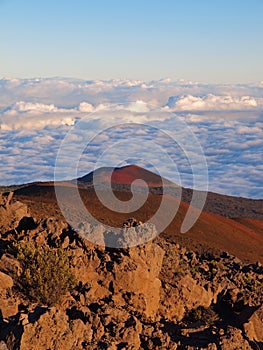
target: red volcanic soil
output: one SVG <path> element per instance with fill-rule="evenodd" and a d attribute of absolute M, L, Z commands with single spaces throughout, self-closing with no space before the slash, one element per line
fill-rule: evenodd
<path fill-rule="evenodd" d="M 101 168 L 97 170 L 93 173 L 93 172 L 78 179 L 80 181 L 85 182 L 92 183 L 93 179 L 93 174 L 96 174 L 98 182 L 107 182 L 111 181 L 111 183 L 125 185 L 131 185 L 135 180 L 142 179 L 151 187 L 160 187 L 164 185 L 175 186 L 172 182 L 150 171 L 138 166 L 134 165 L 129 165 L 124 167 L 116 168 Z"/>
<path fill-rule="evenodd" d="M 239 218 L 234 220 L 236 221 L 245 226 L 246 226 L 252 230 L 258 233 L 258 234 L 263 236 L 263 220 L 252 219 L 248 218 Z M 262 248 L 263 250 L 263 247 Z"/>
<path fill-rule="evenodd" d="M 96 180 L 97 184 L 111 183 L 114 189 L 121 192 L 130 188 L 129 186 L 137 179 L 143 179 L 152 190 L 151 192 L 155 194 L 163 194 L 163 187 L 176 195 L 174 190 L 179 188 L 179 186 L 164 178 L 138 166 L 132 165 L 121 167 L 122 168 L 100 168 L 78 179 L 79 187 L 86 188 L 92 187 L 94 174 L 96 175 Z M 208 192 L 204 211 L 231 218 L 250 218 L 263 220 L 263 200 L 258 200 L 231 196 Z M 186 188 L 182 188 L 182 200 L 185 202 L 190 204 L 193 192 L 192 189 Z M 195 191 L 200 193 L 200 191 Z"/>
<path fill-rule="evenodd" d="M 259 261 L 263 264 L 263 221 L 251 219 L 232 219 L 211 213 L 203 212 L 193 227 L 185 234 L 180 233 L 180 228 L 189 206 L 187 203 L 181 202 L 178 211 L 170 225 L 166 228 L 162 234 L 168 239 L 185 246 L 189 249 L 197 250 L 203 252 L 210 251 L 214 253 L 218 253 L 225 251 L 238 257 L 246 262 L 254 262 Z M 105 207 L 99 200 L 93 189 L 80 189 L 79 191 L 83 201 L 91 214 L 101 222 L 111 226 L 120 227 L 122 223 L 130 217 L 134 217 L 144 222 L 148 221 L 158 209 L 163 196 L 159 195 L 149 194 L 147 200 L 140 209 L 132 213 L 127 214 L 114 212 Z M 63 218 L 57 203 L 53 183 L 44 183 L 40 184 L 34 184 L 15 191 L 15 198 L 28 204 L 33 216 L 39 218 L 54 216 L 62 219 Z M 75 202 L 73 185 L 59 183 L 67 195 L 73 206 Z M 115 192 L 115 194 L 121 201 L 128 201 L 131 197 L 131 193 L 127 192 Z M 168 209 L 174 208 L 178 203 L 178 199 L 168 195 Z M 120 171 L 117 176 L 117 180 L 120 179 L 123 181 L 122 172 Z M 129 182 L 136 174 L 133 173 L 130 177 L 124 179 Z"/>
<path fill-rule="evenodd" d="M 137 179 L 142 179 L 150 186 L 162 186 L 165 182 L 167 183 L 168 181 L 161 178 L 160 176 L 153 173 L 138 166 L 130 165 L 131 166 L 127 166 L 120 168 L 118 168 L 113 172 L 111 181 L 114 183 L 123 184 L 130 184 Z"/>

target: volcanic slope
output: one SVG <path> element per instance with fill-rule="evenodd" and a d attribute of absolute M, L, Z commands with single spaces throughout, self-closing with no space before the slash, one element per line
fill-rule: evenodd
<path fill-rule="evenodd" d="M 165 193 L 169 193 L 178 198 L 180 198 L 185 202 L 190 204 L 193 192 L 193 190 L 189 188 L 181 188 L 172 182 L 152 172 L 138 166 L 133 165 L 129 165 L 118 168 L 108 168 L 106 167 L 98 169 L 78 179 L 78 183 L 81 188 L 86 188 L 93 187 L 93 181 L 94 173 L 96 176 L 96 181 L 98 185 L 103 187 L 103 184 L 110 182 L 113 189 L 117 191 L 130 191 L 130 186 L 132 182 L 138 179 L 142 179 L 146 182 L 150 189 L 150 193 L 155 194 L 163 194 L 163 187 L 167 188 Z M 231 218 L 246 218 L 263 219 L 263 199 L 251 199 L 247 198 L 230 196 L 211 192 L 208 192 L 204 209 L 204 211 Z M 182 196 L 180 196 L 179 189 L 182 189 Z M 197 194 L 201 194 L 203 191 L 196 191 Z M 140 186 L 137 186 L 137 190 L 140 191 Z"/>
<path fill-rule="evenodd" d="M 202 212 L 198 220 L 188 232 L 183 234 L 180 230 L 182 223 L 189 208 L 189 204 L 180 200 L 170 195 L 166 195 L 167 209 L 172 210 L 179 205 L 179 208 L 174 218 L 167 228 L 162 233 L 167 239 L 178 242 L 190 249 L 206 252 L 220 253 L 225 250 L 246 262 L 254 262 L 259 261 L 263 264 L 263 220 L 250 218 L 238 217 L 239 208 L 235 214 L 233 219 L 210 212 Z M 143 222 L 148 221 L 157 211 L 163 198 L 160 193 L 150 193 L 144 205 L 136 211 L 128 214 L 113 211 L 104 206 L 98 198 L 92 184 L 93 174 L 91 173 L 78 180 L 79 192 L 84 203 L 89 211 L 97 220 L 110 226 L 120 227 L 123 222 L 129 217 L 134 217 Z M 37 218 L 53 216 L 63 219 L 60 209 L 57 204 L 53 181 L 44 183 L 35 183 L 19 189 L 15 191 L 15 198 L 29 205 L 31 213 Z M 117 198 L 125 202 L 131 199 L 132 195 L 128 190 L 128 186 L 136 179 L 142 179 L 152 188 L 159 188 L 163 186 L 177 186 L 157 175 L 137 166 L 128 166 L 113 170 L 112 185 L 118 185 L 114 192 Z M 76 182 L 62 182 L 58 184 L 69 200 L 69 205 L 74 205 L 76 198 Z M 108 175 L 112 169 L 107 168 L 98 169 L 102 184 L 109 179 Z M 225 211 L 227 210 L 228 196 L 217 195 L 224 200 Z M 230 207 L 233 208 L 233 197 L 231 197 Z M 249 206 L 245 209 L 249 213 Z M 260 205 L 257 209 L 260 213 Z"/>

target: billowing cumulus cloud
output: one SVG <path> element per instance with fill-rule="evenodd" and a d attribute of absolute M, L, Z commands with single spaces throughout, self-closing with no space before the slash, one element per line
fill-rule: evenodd
<path fill-rule="evenodd" d="M 85 102 L 82 102 L 79 104 L 79 108 L 78 108 L 80 112 L 87 113 L 93 112 L 95 110 L 93 105 L 89 103 Z"/>
<path fill-rule="evenodd" d="M 37 129 L 42 129 L 48 126 L 70 125 L 74 125 L 75 118 L 74 111 L 71 110 L 61 109 L 52 104 L 49 105 L 41 103 L 36 103 L 20 101 L 13 105 L 5 108 L 0 115 L 0 130 L 5 130 L 30 129 L 28 130 Z"/>
<path fill-rule="evenodd" d="M 164 176 L 179 181 L 185 186 L 192 186 L 192 172 L 185 156 L 179 146 L 174 144 L 167 135 L 173 135 L 176 140 L 184 140 L 186 134 L 180 126 L 180 121 L 189 127 L 201 145 L 207 161 L 209 174 L 209 189 L 222 193 L 259 198 L 263 198 L 262 178 L 263 170 L 262 164 L 263 144 L 262 140 L 263 130 L 263 83 L 247 85 L 211 85 L 182 81 L 172 81 L 168 79 L 149 82 L 122 80 L 100 81 L 87 81 L 71 79 L 54 78 L 50 79 L 0 79 L 0 129 L 1 179 L 0 184 L 24 183 L 32 181 L 53 179 L 57 153 L 65 136 L 81 120 L 85 120 L 83 127 L 70 135 L 71 146 L 77 149 L 83 141 L 89 142 L 94 135 L 100 131 L 84 152 L 79 164 L 79 174 L 83 175 L 94 168 L 100 154 L 106 151 L 110 152 L 105 157 L 107 165 L 114 166 L 125 163 L 125 159 L 119 159 L 120 155 L 127 156 L 126 161 L 146 164 L 150 168 L 151 159 L 144 159 L 146 154 L 148 158 L 152 156 Z M 143 123 L 159 130 L 148 133 L 146 129 L 132 127 L 132 123 Z M 67 168 L 70 163 L 72 148 L 69 147 L 63 176 L 68 177 Z M 125 124 L 110 134 L 112 123 Z M 172 158 L 170 163 L 164 160 L 162 149 Z M 189 140 L 189 151 L 192 157 L 196 151 Z M 153 152 L 151 147 L 154 143 L 161 146 Z M 174 179 L 176 166 L 180 176 Z M 117 152 L 113 152 L 115 146 Z"/>
<path fill-rule="evenodd" d="M 12 108 L 12 109 L 20 112 L 33 111 L 39 113 L 54 112 L 58 112 L 58 108 L 53 105 L 55 104 L 48 105 L 41 103 L 33 103 L 21 101 L 20 101 L 16 103 L 15 104 Z"/>
<path fill-rule="evenodd" d="M 230 95 L 223 96 L 219 95 L 207 94 L 209 95 L 199 97 L 191 95 L 170 97 L 167 105 L 175 110 L 180 111 L 230 111 L 235 110 L 239 111 L 248 110 L 256 110 L 259 104 L 263 107 L 263 99 L 256 99 L 250 96 L 234 97 Z"/>
<path fill-rule="evenodd" d="M 245 126 L 247 125 L 240 126 L 238 127 L 237 132 L 239 134 L 259 134 L 259 137 L 262 132 L 262 123 L 257 123 L 253 126 Z"/>

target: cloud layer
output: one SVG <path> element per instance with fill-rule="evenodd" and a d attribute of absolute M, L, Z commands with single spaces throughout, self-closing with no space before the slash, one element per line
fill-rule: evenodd
<path fill-rule="evenodd" d="M 0 184 L 10 184 L 53 179 L 56 156 L 62 141 L 66 134 L 81 121 L 85 120 L 81 129 L 77 129 L 71 134 L 72 142 L 71 147 L 77 148 L 83 140 L 89 142 L 79 164 L 79 174 L 82 175 L 93 169 L 100 155 L 104 154 L 104 164 L 114 166 L 128 162 L 135 162 L 150 168 L 153 162 L 163 175 L 187 186 L 193 186 L 191 165 L 183 150 L 166 135 L 170 134 L 177 142 L 187 137 L 192 160 L 197 152 L 191 144 L 191 138 L 182 127 L 189 128 L 202 147 L 208 164 L 210 190 L 223 193 L 258 198 L 263 198 L 262 178 L 263 170 L 262 162 L 263 144 L 263 82 L 249 85 L 210 85 L 181 81 L 172 82 L 168 79 L 154 82 L 130 81 L 85 81 L 70 79 L 52 78 L 54 79 L 0 79 L 0 129 L 1 177 Z M 62 175 L 68 177 L 72 151 L 69 149 Z M 147 124 L 151 129 L 132 127 L 132 123 Z M 170 157 L 171 161 L 165 160 L 162 150 Z M 112 126 L 117 124 L 124 124 L 120 129 Z M 197 186 L 202 187 L 201 175 Z M 174 177 L 176 167 L 180 176 Z"/>
<path fill-rule="evenodd" d="M 253 97 L 249 96 L 234 97 L 229 95 L 222 96 L 218 95 L 209 94 L 205 96 L 195 96 L 191 95 L 170 97 L 167 105 L 175 110 L 180 111 L 230 111 L 237 110 L 235 111 L 257 110 L 259 107 L 263 108 L 263 99 L 257 99 Z"/>

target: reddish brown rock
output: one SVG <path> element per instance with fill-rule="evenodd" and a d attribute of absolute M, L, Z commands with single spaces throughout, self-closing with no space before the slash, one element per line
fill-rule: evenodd
<path fill-rule="evenodd" d="M 18 312 L 18 300 L 16 300 L 13 296 L 12 289 L 13 285 L 13 281 L 11 277 L 7 275 L 0 271 L 0 314 L 1 312 L 3 318 L 7 318 L 14 315 Z"/>
<path fill-rule="evenodd" d="M 86 339 L 88 342 L 92 337 L 91 325 L 85 325 L 79 318 L 70 322 L 65 312 L 60 311 L 55 308 L 52 308 L 40 316 L 39 319 L 31 323 L 29 321 L 23 320 L 23 330 L 21 338 L 20 350 L 44 350 L 48 349 L 53 350 L 65 350 L 82 349 L 82 342 Z"/>
<path fill-rule="evenodd" d="M 128 296 L 128 303 L 136 309 L 140 309 L 148 317 L 154 318 L 159 307 L 161 282 L 158 277 L 161 269 L 164 252 L 158 245 L 149 242 L 146 244 L 141 246 L 130 248 L 129 251 L 128 256 L 124 255 L 120 264 L 115 264 L 112 271 L 113 275 L 113 290 L 116 295 L 120 294 Z M 124 300 L 120 299 L 119 304 L 121 305 L 125 301 L 125 297 Z M 114 301 L 118 303 L 116 299 Z"/>
<path fill-rule="evenodd" d="M 14 277 L 17 276 L 18 278 L 21 274 L 21 270 L 22 272 L 21 266 L 18 260 L 13 257 L 15 256 L 8 254 L 3 254 L 0 259 L 0 269 L 7 274 Z"/>
<path fill-rule="evenodd" d="M 252 341 L 262 342 L 263 344 L 263 304 L 259 309 L 255 311 L 249 319 L 247 323 L 244 324 L 244 330 L 247 338 Z"/>
<path fill-rule="evenodd" d="M 225 350 L 252 350 L 252 349 L 247 340 L 245 340 L 242 334 L 242 330 L 229 326 L 227 330 L 227 334 L 221 337 L 220 340 L 220 349 Z"/>
<path fill-rule="evenodd" d="M 202 306 L 206 308 L 210 306 L 214 298 L 214 294 L 211 289 L 206 289 L 197 283 L 191 276 L 187 274 L 178 280 L 177 284 L 175 286 L 167 285 L 165 290 L 163 290 L 162 297 L 162 302 L 160 306 L 160 312 L 163 316 L 172 320 L 179 321 L 184 317 L 186 311 L 194 309 L 200 306 Z"/>
<path fill-rule="evenodd" d="M 19 222 L 23 217 L 28 215 L 28 210 L 27 205 L 24 204 L 18 201 L 14 201 L 12 200 L 13 196 L 13 192 L 9 192 L 8 194 L 0 194 L 0 233 L 2 232 L 3 233 L 7 231 L 11 230 L 18 226 Z"/>

